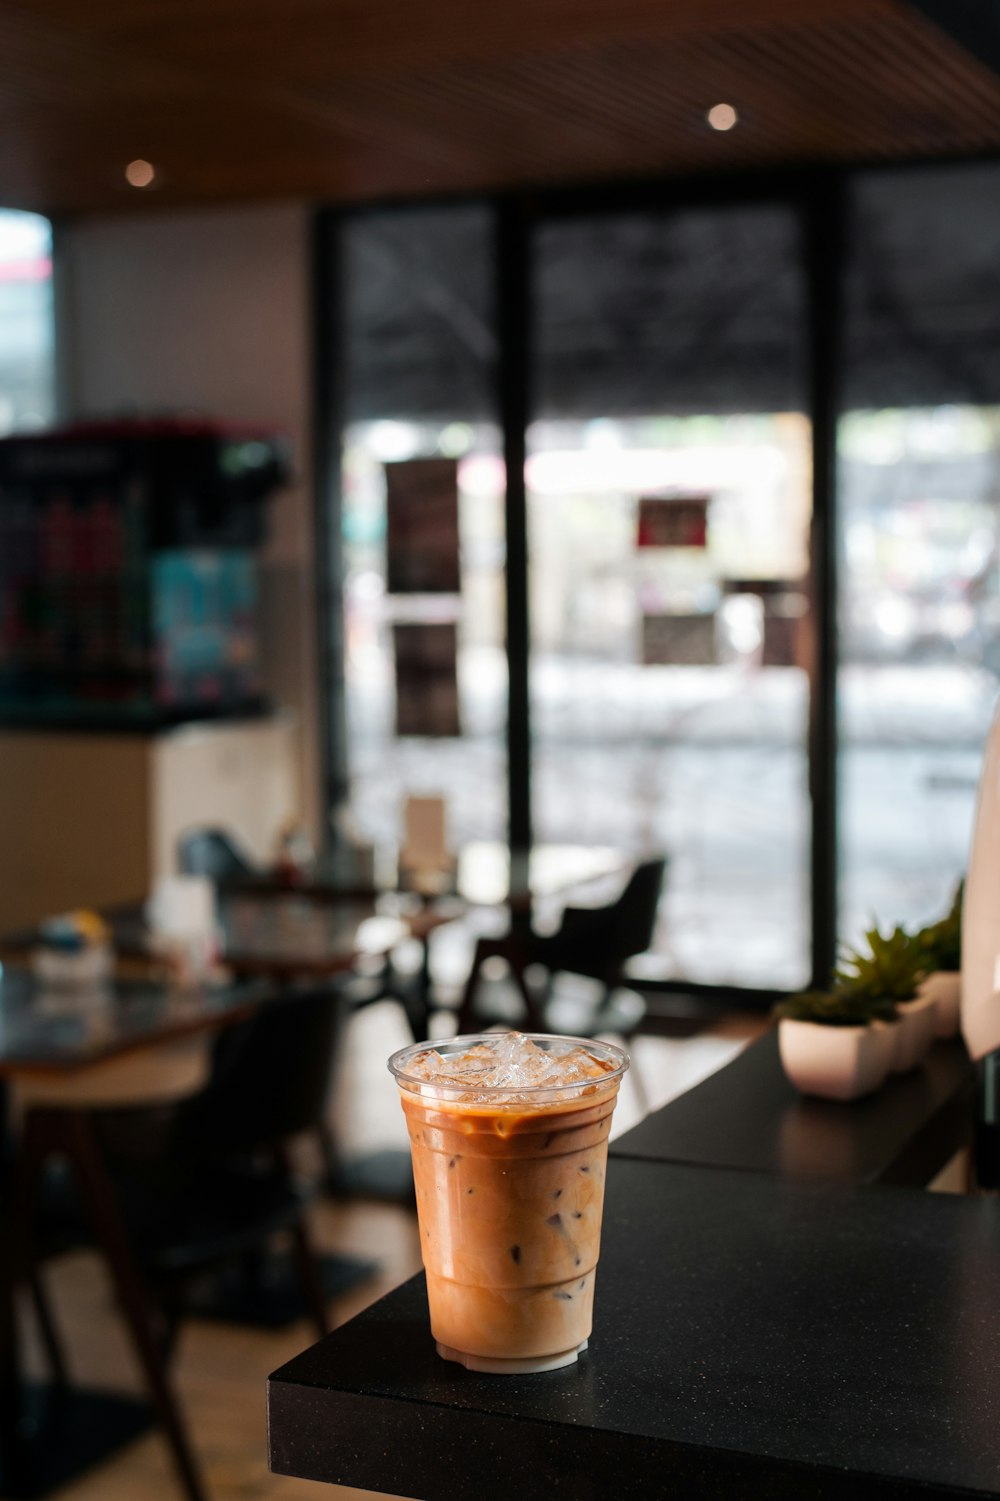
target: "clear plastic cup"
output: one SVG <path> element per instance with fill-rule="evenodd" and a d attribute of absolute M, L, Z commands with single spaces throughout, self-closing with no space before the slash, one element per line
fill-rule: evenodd
<path fill-rule="evenodd" d="M 591 1334 L 595 1273 L 599 1254 L 609 1127 L 621 1079 L 630 1062 L 627 1053 L 611 1044 L 570 1037 L 492 1033 L 413 1045 L 388 1059 L 398 1085 L 410 1135 L 421 1242 L 433 1334 L 439 1354 L 480 1372 L 519 1373 L 553 1369 L 574 1362 Z M 500 1048 L 524 1051 L 525 1044 L 543 1053 L 542 1078 L 479 1066 Z M 514 1083 L 491 1083 L 499 1075 Z"/>

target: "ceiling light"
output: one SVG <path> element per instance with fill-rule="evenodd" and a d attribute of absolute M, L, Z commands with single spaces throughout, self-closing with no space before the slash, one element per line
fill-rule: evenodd
<path fill-rule="evenodd" d="M 145 188 L 150 186 L 155 178 L 155 170 L 151 163 L 143 159 L 137 159 L 130 162 L 125 169 L 125 176 L 128 183 L 134 188 Z"/>
<path fill-rule="evenodd" d="M 733 128 L 738 123 L 738 114 L 734 107 L 727 103 L 718 103 L 709 109 L 706 116 L 707 122 L 713 130 L 725 132 Z"/>

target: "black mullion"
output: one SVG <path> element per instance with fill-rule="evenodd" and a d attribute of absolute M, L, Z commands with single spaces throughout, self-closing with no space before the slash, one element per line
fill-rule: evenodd
<path fill-rule="evenodd" d="M 53 408 L 55 421 L 60 424 L 79 415 L 80 392 L 79 387 L 79 371 L 72 313 L 73 297 L 73 272 L 68 220 L 60 216 L 51 219 L 52 301 L 51 329 L 53 340 L 53 369 L 54 381 Z"/>
<path fill-rule="evenodd" d="M 845 246 L 843 177 L 826 179 L 805 206 L 804 242 L 808 295 L 809 406 L 812 426 L 813 502 L 811 545 L 813 614 L 815 643 L 810 670 L 809 756 L 812 805 L 812 852 L 811 856 L 813 983 L 819 987 L 827 986 L 836 961 L 838 898 L 837 589 L 837 482 L 836 439 L 842 381 L 842 260 Z"/>
<path fill-rule="evenodd" d="M 792 199 L 811 191 L 816 183 L 844 172 L 855 173 L 883 170 L 902 173 L 933 167 L 1000 164 L 1000 155 L 992 144 L 980 150 L 916 155 L 891 160 L 882 155 L 852 157 L 842 162 L 806 161 L 789 165 L 715 169 L 607 179 L 582 179 L 563 185 L 525 180 L 513 188 L 491 194 L 489 183 L 474 189 L 443 190 L 416 196 L 411 193 L 390 193 L 360 200 L 355 197 L 329 200 L 326 207 L 357 216 L 392 210 L 459 207 L 483 199 L 487 193 L 496 204 L 529 198 L 541 217 L 631 209 L 651 209 L 664 202 L 680 205 L 711 202 Z"/>
<path fill-rule="evenodd" d="M 789 203 L 801 198 L 832 172 L 830 168 L 819 166 L 806 173 L 798 169 L 762 169 L 712 174 L 701 177 L 673 177 L 645 180 L 625 180 L 603 184 L 556 186 L 540 190 L 534 197 L 540 218 L 551 220 L 597 215 L 672 213 L 701 207 L 723 208 L 750 204 Z"/>
<path fill-rule="evenodd" d="M 508 756 L 509 840 L 512 854 L 526 854 L 532 843 L 529 654 L 528 554 L 525 476 L 526 432 L 530 411 L 530 276 L 526 217 L 520 200 L 497 202 L 496 247 L 497 322 L 499 339 L 498 384 L 498 408 L 502 431 L 506 481 L 505 496 L 506 554 L 506 637 L 509 681 L 507 743 Z"/>
<path fill-rule="evenodd" d="M 314 575 L 317 650 L 320 697 L 318 717 L 323 845 L 329 843 L 332 814 L 348 801 L 350 791 L 345 702 L 344 574 L 341 532 L 345 349 L 342 216 L 321 209 L 313 220 L 311 277 L 313 298 L 312 343 L 312 416 Z"/>

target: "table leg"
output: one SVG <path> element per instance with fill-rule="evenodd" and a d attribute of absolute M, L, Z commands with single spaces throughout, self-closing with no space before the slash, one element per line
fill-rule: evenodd
<path fill-rule="evenodd" d="M 28 1479 L 26 1458 L 21 1434 L 23 1384 L 15 1309 L 16 1261 L 15 1235 L 16 1222 L 11 1218 L 0 1241 L 0 1456 L 2 1456 L 5 1488 L 15 1495 L 26 1487 Z"/>
<path fill-rule="evenodd" d="M 512 926 L 511 932 L 503 939 L 482 938 L 478 939 L 471 969 L 465 987 L 459 1011 L 456 1030 L 459 1034 L 476 1032 L 480 1027 L 476 1007 L 476 997 L 482 965 L 488 957 L 502 957 L 508 966 L 512 980 L 519 990 L 524 1007 L 526 1030 L 540 1032 L 545 1030 L 544 1020 L 535 997 L 527 984 L 526 970 L 530 961 L 529 935 L 523 927 Z"/>
<path fill-rule="evenodd" d="M 35 1195 L 43 1163 L 52 1155 L 65 1155 L 76 1172 L 83 1201 L 108 1264 L 115 1290 L 156 1408 L 167 1437 L 178 1473 L 190 1501 L 204 1501 L 203 1489 L 153 1331 L 148 1300 L 86 1111 L 38 1108 L 28 1113 L 17 1177 L 21 1188 L 15 1194 L 16 1224 L 23 1226 L 22 1247 L 30 1259 L 30 1228 Z"/>
<path fill-rule="evenodd" d="M 4 1486 L 15 1495 L 30 1487 L 30 1457 L 26 1450 L 23 1431 L 25 1384 L 22 1366 L 16 1308 L 16 1290 L 22 1269 L 29 1264 L 26 1244 L 27 1218 L 33 1198 L 33 1187 L 18 1158 L 13 1172 L 7 1166 L 12 1149 L 9 1126 L 9 1093 L 5 1083 L 0 1082 L 0 1136 L 4 1157 L 4 1183 L 7 1225 L 0 1241 L 0 1453 L 3 1457 Z"/>
<path fill-rule="evenodd" d="M 33 1499 L 62 1488 L 85 1470 L 103 1461 L 150 1428 L 149 1407 L 129 1397 L 70 1388 L 45 1299 L 31 1269 L 31 1224 L 41 1162 L 35 1155 L 13 1157 L 13 1151 L 7 1156 L 17 1164 L 6 1176 L 3 1232 L 0 1236 L 0 1495 Z M 30 1281 L 54 1382 L 50 1387 L 27 1381 L 22 1368 L 15 1300 L 16 1288 L 26 1280 Z"/>
<path fill-rule="evenodd" d="M 401 998 L 414 1041 L 423 1041 L 428 1037 L 430 1024 L 431 975 L 430 962 L 429 934 L 424 933 L 420 939 L 421 949 L 421 961 L 412 989 L 404 986 Z"/>
<path fill-rule="evenodd" d="M 56 1387 L 64 1390 L 69 1387 L 69 1378 L 62 1346 L 57 1333 L 39 1271 L 32 1268 L 29 1279 L 35 1318 L 39 1328 L 53 1382 Z"/>

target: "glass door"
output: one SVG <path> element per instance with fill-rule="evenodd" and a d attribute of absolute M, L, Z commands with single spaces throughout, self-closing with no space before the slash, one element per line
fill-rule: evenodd
<path fill-rule="evenodd" d="M 443 799 L 447 841 L 454 851 L 473 841 L 503 840 L 507 822 L 505 750 L 507 687 L 503 606 L 505 554 L 502 446 L 494 408 L 496 337 L 493 320 L 492 211 L 479 203 L 451 208 L 403 207 L 346 215 L 340 230 L 342 290 L 340 547 L 343 597 L 343 689 L 351 824 L 364 839 L 392 847 L 404 837 L 405 806 L 409 797 Z"/>
<path fill-rule="evenodd" d="M 668 858 L 653 973 L 702 983 L 790 989 L 807 983 L 811 971 L 809 765 L 811 435 L 807 412 L 805 293 L 798 212 L 788 203 L 756 203 L 542 218 L 532 238 L 534 382 L 526 471 L 529 572 L 533 817 L 536 842 L 663 850 Z"/>
<path fill-rule="evenodd" d="M 1000 690 L 1000 231 L 1000 166 L 985 163 L 871 171 L 853 178 L 848 196 L 844 394 L 838 431 L 840 704 L 842 720 L 840 866 L 841 935 L 852 944 L 873 924 L 919 926 L 943 916 L 967 864 L 983 749 Z"/>

